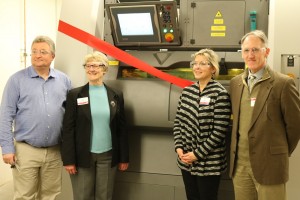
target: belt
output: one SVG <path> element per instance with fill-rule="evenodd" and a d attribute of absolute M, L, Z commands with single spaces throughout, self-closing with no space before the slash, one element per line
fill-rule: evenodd
<path fill-rule="evenodd" d="M 42 148 L 44 149 L 54 147 L 57 145 L 44 147 L 39 146 L 37 147 L 38 146 L 34 146 L 25 141 L 18 141 L 19 143 L 23 143 L 31 146 L 37 148 Z"/>

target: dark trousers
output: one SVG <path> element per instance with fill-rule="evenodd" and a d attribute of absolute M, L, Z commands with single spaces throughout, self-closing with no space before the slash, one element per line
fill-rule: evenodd
<path fill-rule="evenodd" d="M 221 175 L 211 176 L 201 176 L 191 175 L 191 173 L 187 171 L 183 170 L 181 170 L 184 183 L 186 192 L 187 199 L 190 200 L 217 200 L 218 198 L 218 191 L 220 180 Z"/>

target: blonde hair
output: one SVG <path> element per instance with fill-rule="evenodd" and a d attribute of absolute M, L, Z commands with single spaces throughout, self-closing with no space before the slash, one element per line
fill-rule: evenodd
<path fill-rule="evenodd" d="M 219 58 L 218 56 L 213 50 L 209 49 L 201 49 L 201 50 L 191 55 L 193 56 L 191 56 L 194 60 L 196 56 L 200 55 L 205 57 L 213 68 L 215 69 L 215 74 L 214 72 L 213 77 L 217 77 L 219 74 L 220 69 L 219 64 Z"/>
<path fill-rule="evenodd" d="M 103 67 L 103 71 L 107 72 L 108 71 L 109 61 L 106 55 L 105 54 L 98 51 L 94 51 L 93 53 L 89 54 L 86 55 L 84 59 L 84 65 L 89 62 L 95 62 L 93 61 L 100 62 L 106 67 Z"/>

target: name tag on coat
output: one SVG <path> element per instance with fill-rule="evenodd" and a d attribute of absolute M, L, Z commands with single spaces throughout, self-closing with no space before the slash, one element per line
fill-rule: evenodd
<path fill-rule="evenodd" d="M 250 105 L 252 107 L 254 107 L 256 100 L 256 98 L 251 98 Z"/>
<path fill-rule="evenodd" d="M 78 98 L 77 101 L 77 105 L 85 105 L 89 103 L 88 97 L 84 97 L 82 98 Z"/>
<path fill-rule="evenodd" d="M 208 97 L 202 97 L 200 100 L 200 105 L 209 105 L 210 101 L 210 98 Z"/>

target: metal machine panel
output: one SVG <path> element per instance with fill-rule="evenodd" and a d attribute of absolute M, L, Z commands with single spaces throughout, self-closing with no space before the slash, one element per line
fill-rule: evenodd
<path fill-rule="evenodd" d="M 125 101 L 125 109 L 128 123 L 132 126 L 155 127 L 166 128 L 170 128 L 174 125 L 169 120 L 168 116 L 169 100 L 169 94 L 170 84 L 166 82 L 162 81 L 152 80 L 153 81 L 145 80 L 117 80 L 113 81 L 107 80 L 104 82 L 114 88 L 121 90 L 123 92 Z"/>
<path fill-rule="evenodd" d="M 237 47 L 240 45 L 239 42 L 244 33 L 245 18 L 244 20 L 246 2 L 242 1 L 202 1 L 188 0 L 187 9 L 189 9 L 188 16 L 188 21 L 185 32 L 186 33 L 186 37 L 183 42 L 186 46 L 206 46 L 212 47 L 216 46 L 221 47 Z"/>
<path fill-rule="evenodd" d="M 282 54 L 281 57 L 281 72 L 293 78 L 295 82 L 297 88 L 300 93 L 299 83 L 300 71 L 300 55 L 294 54 Z"/>

